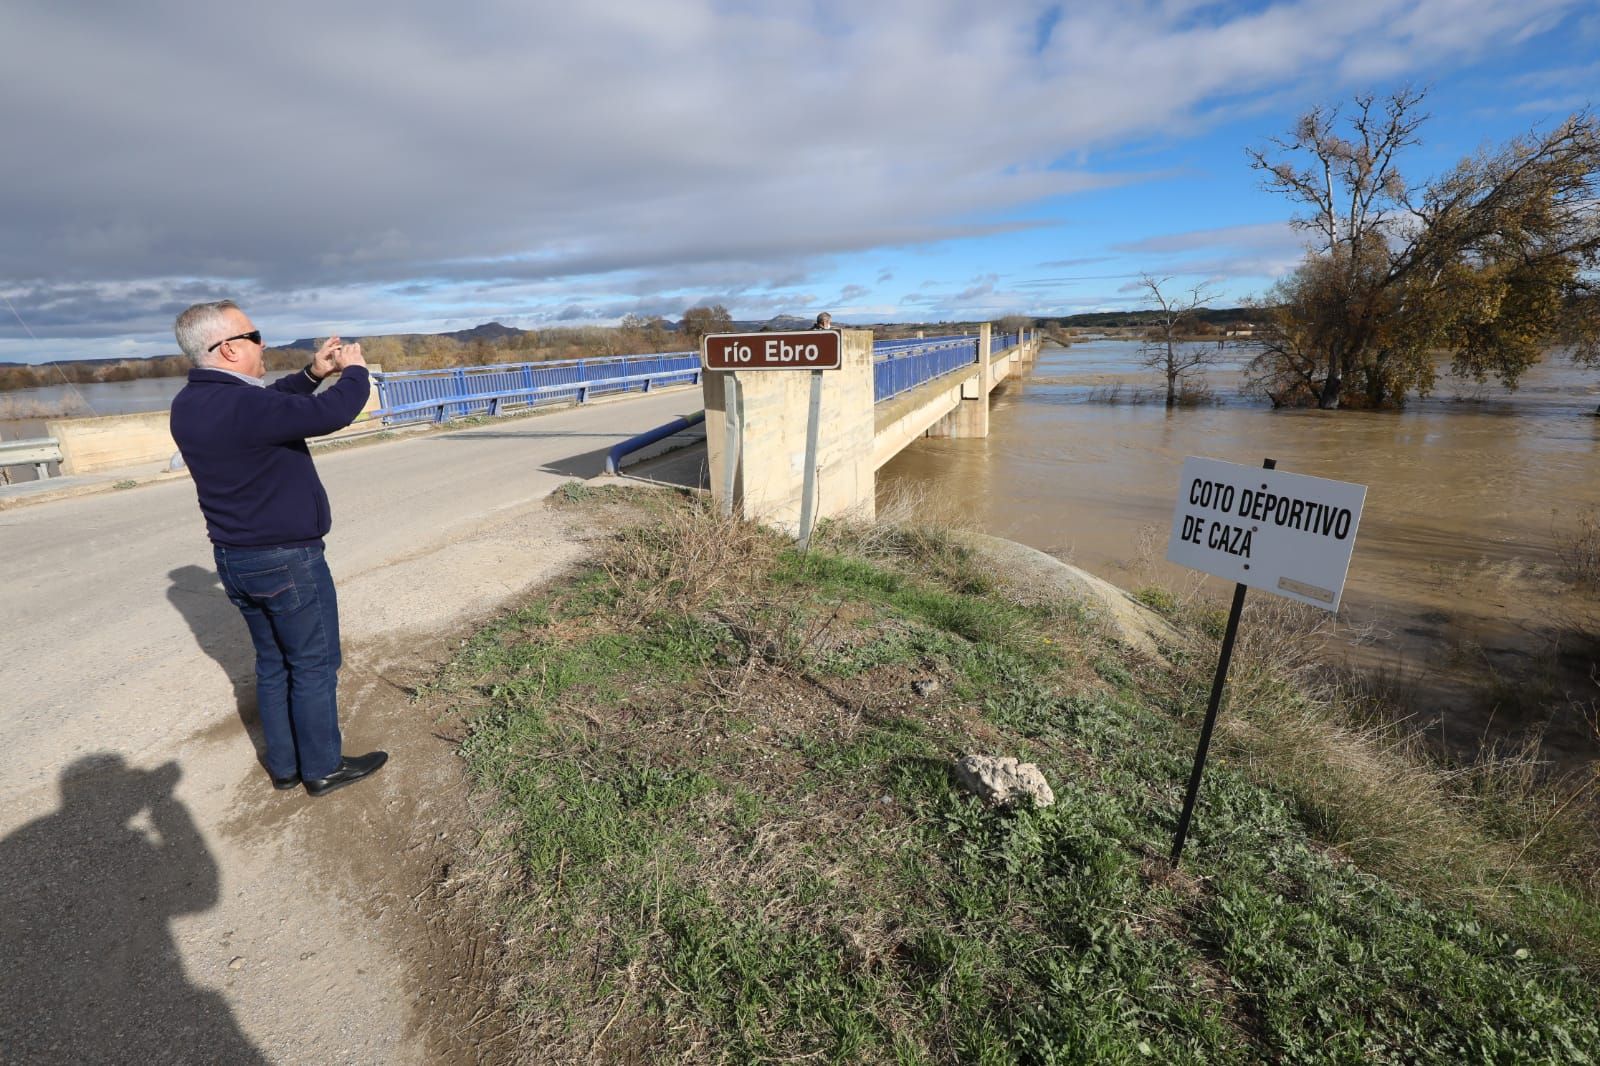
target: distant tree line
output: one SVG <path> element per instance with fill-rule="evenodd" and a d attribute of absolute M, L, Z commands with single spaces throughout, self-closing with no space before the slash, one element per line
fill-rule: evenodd
<path fill-rule="evenodd" d="M 135 379 L 172 376 L 186 373 L 191 363 L 181 354 L 141 359 L 63 361 L 40 364 L 0 365 L 0 391 L 5 391 L 67 384 L 82 384 L 130 381 Z"/>
<path fill-rule="evenodd" d="M 1037 319 L 1041 327 L 1089 329 L 1146 329 L 1165 326 L 1168 316 L 1162 308 L 1109 312 L 1097 312 Z M 1218 335 L 1232 328 L 1240 328 L 1258 320 L 1262 312 L 1257 307 L 1209 308 L 1201 307 L 1193 310 L 1184 318 L 1193 332 L 1202 335 Z"/>

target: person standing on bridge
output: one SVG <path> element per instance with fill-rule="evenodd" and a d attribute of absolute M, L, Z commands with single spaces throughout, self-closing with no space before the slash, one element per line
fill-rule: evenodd
<path fill-rule="evenodd" d="M 345 758 L 337 716 L 337 676 L 341 663 L 336 593 L 324 556 L 324 538 L 332 525 L 328 501 L 305 440 L 341 429 L 356 419 L 369 395 L 369 376 L 359 345 L 328 338 L 304 370 L 266 384 L 261 334 L 237 304 L 224 300 L 194 305 L 178 316 L 174 329 L 180 347 L 196 364 L 171 407 L 170 429 L 194 481 L 223 588 L 244 616 L 255 650 L 258 712 L 266 743 L 265 763 L 274 787 L 284 791 L 302 784 L 315 797 L 366 777 L 386 762 L 385 751 Z M 314 396 L 320 380 L 339 369 L 340 381 Z"/>
<path fill-rule="evenodd" d="M 827 312 L 820 312 L 811 328 L 813 330 L 826 330 L 832 328 L 831 318 L 831 314 Z"/>

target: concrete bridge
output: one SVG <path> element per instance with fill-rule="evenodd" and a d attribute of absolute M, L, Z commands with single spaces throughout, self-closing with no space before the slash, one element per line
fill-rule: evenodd
<path fill-rule="evenodd" d="M 816 470 L 816 517 L 850 515 L 868 520 L 875 515 L 875 471 L 920 437 L 985 437 L 989 431 L 989 394 L 1036 357 L 1040 343 L 1036 334 L 1023 333 L 996 345 L 990 326 L 984 323 L 975 342 L 962 337 L 947 370 L 902 391 L 883 389 L 885 358 L 875 360 L 871 331 L 843 330 L 843 363 L 838 371 L 824 371 Z M 792 371 L 710 372 L 703 379 L 711 494 L 726 505 L 730 454 L 734 465 L 732 507 L 742 516 L 792 531 L 799 528 L 804 484 L 810 374 Z M 732 414 L 733 432 L 729 433 L 729 396 L 736 396 Z M 886 361 L 890 364 L 910 357 L 893 353 Z"/>

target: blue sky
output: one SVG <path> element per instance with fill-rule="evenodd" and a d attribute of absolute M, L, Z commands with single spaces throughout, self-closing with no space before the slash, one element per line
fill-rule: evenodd
<path fill-rule="evenodd" d="M 1245 156 L 1309 107 L 1408 84 L 1429 87 L 1424 142 L 1404 163 L 1415 182 L 1478 148 L 1557 121 L 1600 96 L 1600 7 L 1588 0 L 1302 0 L 1292 3 L 1164 3 L 718 2 L 596 0 L 581 7 L 496 0 L 453 12 L 418 2 L 211 4 L 202 15 L 178 0 L 131 6 L 13 0 L 0 11 L 0 114 L 10 150 L 0 155 L 0 361 L 174 352 L 169 323 L 188 302 L 233 296 L 276 341 L 311 335 L 454 330 L 492 319 L 529 328 L 616 321 L 624 313 L 677 315 L 696 302 L 723 303 L 740 319 L 831 310 L 842 323 L 1064 314 L 1145 305 L 1136 276 L 1146 270 L 1181 287 L 1209 284 L 1221 305 L 1261 293 L 1299 257 L 1289 204 L 1261 190 Z"/>

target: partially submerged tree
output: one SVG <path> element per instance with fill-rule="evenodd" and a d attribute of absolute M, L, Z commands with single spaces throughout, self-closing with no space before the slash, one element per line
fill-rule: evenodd
<path fill-rule="evenodd" d="M 1157 306 L 1157 319 L 1149 339 L 1141 349 L 1141 364 L 1163 374 L 1165 379 L 1165 407 L 1177 407 L 1181 388 L 1194 380 L 1195 376 L 1217 361 L 1218 351 L 1207 344 L 1184 344 L 1181 338 L 1195 326 L 1195 313 L 1213 297 L 1205 285 L 1194 286 L 1181 296 L 1173 292 L 1170 277 L 1158 279 L 1145 272 L 1140 280 Z"/>
<path fill-rule="evenodd" d="M 1265 184 L 1311 209 L 1294 224 L 1316 236 L 1304 262 L 1275 292 L 1277 310 L 1254 376 L 1283 403 L 1314 397 L 1319 406 L 1402 404 L 1411 393 L 1426 394 L 1435 382 L 1434 352 L 1450 353 L 1453 373 L 1482 382 L 1493 376 L 1511 388 L 1550 344 L 1569 343 L 1579 359 L 1600 362 L 1600 316 L 1596 316 L 1592 273 L 1600 263 L 1600 122 L 1589 111 L 1578 112 L 1546 133 L 1532 133 L 1464 160 L 1446 175 L 1413 189 L 1400 172 L 1396 156 L 1419 141 L 1421 93 L 1401 89 L 1379 104 L 1373 95 L 1357 96 L 1346 134 L 1338 130 L 1338 109 L 1315 108 L 1301 119 L 1291 135 L 1272 144 L 1295 161 L 1251 149 L 1252 166 L 1266 175 Z"/>

